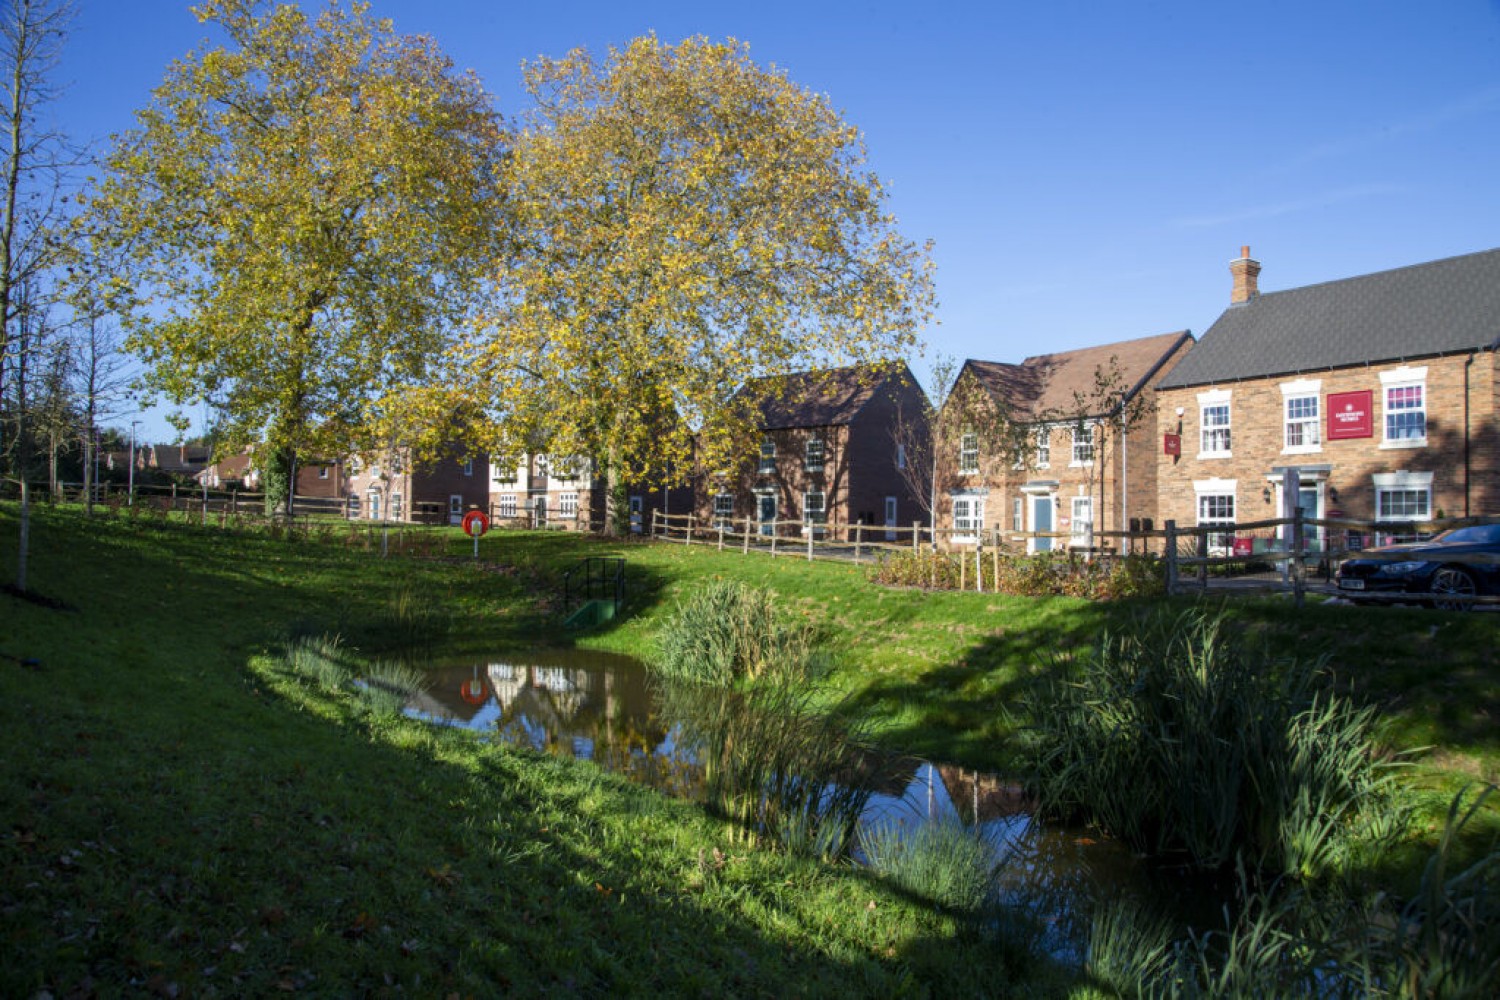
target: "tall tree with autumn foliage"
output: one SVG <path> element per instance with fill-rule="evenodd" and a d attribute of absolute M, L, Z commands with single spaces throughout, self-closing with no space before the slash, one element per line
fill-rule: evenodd
<path fill-rule="evenodd" d="M 104 259 L 117 263 L 113 302 L 128 314 L 129 345 L 150 363 L 150 385 L 176 402 L 207 400 L 223 415 L 230 448 L 257 440 L 271 506 L 288 502 L 296 455 L 341 451 L 367 402 L 421 378 L 471 304 L 479 276 L 493 264 L 501 206 L 498 179 L 506 145 L 502 125 L 477 77 L 460 74 L 430 38 L 401 36 L 358 1 L 310 16 L 294 5 L 241 0 L 206 0 L 194 12 L 225 38 L 174 62 L 132 131 L 116 138 L 86 221 Z"/>
<path fill-rule="evenodd" d="M 555 454 L 587 454 L 601 462 L 613 496 L 623 475 L 654 479 L 701 461 L 709 468 L 725 467 L 753 436 L 745 433 L 757 402 L 735 391 L 750 384 L 774 392 L 776 377 L 801 369 L 908 354 L 933 307 L 928 251 L 898 234 L 880 180 L 866 169 L 862 137 L 825 99 L 752 62 L 746 45 L 692 38 L 671 46 L 652 36 L 638 39 L 600 62 L 583 51 L 526 65 L 523 76 L 535 106 L 515 141 L 507 191 L 518 251 L 496 271 L 500 302 L 454 354 L 477 409 L 494 415 L 492 448 L 518 451 L 517 441 L 543 439 Z"/>

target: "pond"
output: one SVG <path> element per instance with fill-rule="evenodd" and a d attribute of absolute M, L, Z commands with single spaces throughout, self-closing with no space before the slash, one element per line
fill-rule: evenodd
<path fill-rule="evenodd" d="M 681 739 L 681 726 L 662 715 L 643 664 L 631 657 L 591 650 L 535 648 L 486 658 L 432 662 L 425 671 L 431 684 L 405 708 L 408 716 L 477 731 L 492 739 L 560 756 L 586 760 L 669 794 L 699 798 L 703 770 Z M 911 824 L 956 816 L 1014 854 L 1017 862 L 1007 867 L 1009 893 L 1042 910 L 1037 915 L 1056 930 L 1052 946 L 1056 953 L 1078 955 L 1080 919 L 1092 899 L 1127 893 L 1205 927 L 1204 919 L 1216 923 L 1216 904 L 1188 914 L 1202 893 L 1133 857 L 1123 846 L 1081 830 L 1043 824 L 1033 819 L 1019 785 L 999 777 L 945 764 L 909 759 L 896 768 L 895 776 L 872 797 L 860 822 Z"/>

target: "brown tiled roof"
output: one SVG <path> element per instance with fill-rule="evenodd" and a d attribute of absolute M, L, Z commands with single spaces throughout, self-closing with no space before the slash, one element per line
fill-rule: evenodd
<path fill-rule="evenodd" d="M 893 365 L 868 364 L 796 373 L 782 377 L 756 380 L 740 392 L 752 399 L 760 396 L 761 427 L 766 430 L 844 425 L 850 423 L 881 387 L 894 377 L 914 380 L 904 362 Z"/>
<path fill-rule="evenodd" d="M 1086 397 L 1095 390 L 1095 371 L 1108 371 L 1112 364 L 1118 367 L 1131 397 L 1162 371 L 1164 363 L 1192 336 L 1186 330 L 1070 351 L 1029 357 L 1019 364 L 968 360 L 965 366 L 998 403 L 1032 415 L 1073 411 L 1078 396 Z"/>

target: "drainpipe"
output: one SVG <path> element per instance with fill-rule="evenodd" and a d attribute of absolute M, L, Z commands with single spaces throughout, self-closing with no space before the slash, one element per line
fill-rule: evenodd
<path fill-rule="evenodd" d="M 1471 516 L 1471 412 L 1470 385 L 1471 371 L 1476 355 L 1472 352 L 1465 363 L 1464 374 L 1464 447 L 1463 456 L 1464 478 L 1464 518 Z"/>
<path fill-rule="evenodd" d="M 1123 409 L 1120 416 L 1121 453 L 1121 499 L 1118 531 L 1128 531 L 1129 522 L 1128 517 L 1128 433 L 1125 414 Z"/>

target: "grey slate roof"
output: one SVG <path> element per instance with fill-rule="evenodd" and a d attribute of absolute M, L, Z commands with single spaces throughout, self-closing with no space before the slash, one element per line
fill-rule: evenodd
<path fill-rule="evenodd" d="M 1159 385 L 1164 389 L 1323 370 L 1333 368 L 1495 348 L 1500 335 L 1500 248 L 1341 280 L 1263 294 L 1227 309 Z"/>

